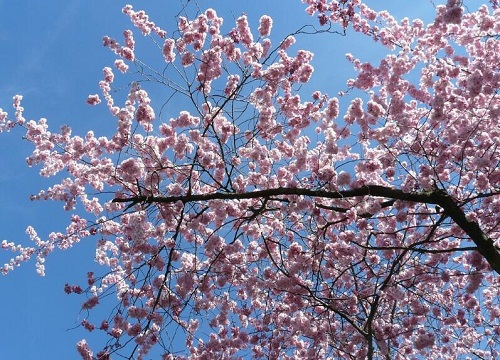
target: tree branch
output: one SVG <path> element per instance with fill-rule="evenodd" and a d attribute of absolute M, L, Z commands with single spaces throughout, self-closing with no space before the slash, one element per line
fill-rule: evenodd
<path fill-rule="evenodd" d="M 143 204 L 162 203 L 175 203 L 180 201 L 185 204 L 191 202 L 200 202 L 212 200 L 237 200 L 297 195 L 317 198 L 334 199 L 350 198 L 360 196 L 367 196 L 382 197 L 396 200 L 439 205 L 443 210 L 470 238 L 476 245 L 479 251 L 496 273 L 500 275 L 500 253 L 494 244 L 493 240 L 482 231 L 478 223 L 467 219 L 465 214 L 453 198 L 444 191 L 438 189 L 430 191 L 414 192 L 408 192 L 378 185 L 367 185 L 358 188 L 346 190 L 330 191 L 301 188 L 293 188 L 281 187 L 241 193 L 216 193 L 172 196 L 145 196 L 141 195 L 127 198 L 115 198 L 112 202 L 121 203 Z"/>

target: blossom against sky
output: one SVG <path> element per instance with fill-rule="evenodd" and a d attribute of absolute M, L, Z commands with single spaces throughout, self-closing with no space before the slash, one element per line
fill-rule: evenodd
<path fill-rule="evenodd" d="M 89 129 L 104 129 L 110 117 L 104 108 L 92 108 L 85 103 L 88 94 L 99 92 L 97 83 L 102 76 L 102 68 L 111 65 L 115 58 L 114 54 L 102 46 L 102 36 L 107 35 L 119 38 L 123 30 L 132 26 L 121 10 L 125 3 L 111 0 L 91 1 L 80 0 L 37 2 L 26 0 L 0 1 L 0 12 L 4 15 L 0 24 L 0 104 L 6 107 L 14 94 L 23 94 L 27 118 L 47 117 L 54 128 L 69 122 L 75 131 L 83 134 Z M 83 335 L 79 330 L 72 330 L 85 316 L 79 313 L 81 299 L 64 294 L 64 284 L 84 281 L 85 272 L 93 266 L 94 243 L 84 243 L 66 252 L 56 252 L 49 258 L 45 278 L 39 278 L 31 262 L 2 278 L 2 296 L 0 305 L 4 309 L 0 334 L 3 357 L 10 359 L 44 359 L 76 357 L 75 344 Z M 64 212 L 59 203 L 30 202 L 28 196 L 51 184 L 38 177 L 37 169 L 26 168 L 25 161 L 31 147 L 27 142 L 20 145 L 14 135 L 2 137 L 0 163 L 2 167 L 0 193 L 3 200 L 0 219 L 0 238 L 19 242 L 28 241 L 25 229 L 32 224 L 42 237 L 66 224 L 64 220 L 69 214 Z M 312 80 L 307 86 L 332 94 L 343 89 L 346 79 L 352 72 L 351 64 L 343 60 L 343 53 L 350 52 L 367 60 L 382 55 L 375 50 L 366 51 L 362 42 L 357 43 L 357 38 L 325 34 L 317 36 L 299 36 L 296 47 L 311 50 L 315 55 L 312 63 L 315 69 Z M 257 31 L 259 17 L 266 13 L 273 18 L 272 38 L 277 42 L 306 23 L 316 24 L 315 19 L 308 18 L 300 1 L 288 0 L 285 7 L 281 1 L 253 1 L 250 7 L 246 1 L 198 1 L 202 10 L 212 6 L 224 18 L 228 27 L 243 12 L 247 13 L 252 26 Z M 396 1 L 371 1 L 378 10 L 387 5 L 394 9 L 396 16 L 425 17 L 432 20 L 433 8 L 430 2 Z M 134 7 L 146 9 L 155 22 L 171 24 L 179 9 L 178 4 L 170 7 L 151 0 L 132 3 Z M 152 94 L 158 98 L 161 94 Z M 177 112 L 183 109 L 172 109 Z"/>

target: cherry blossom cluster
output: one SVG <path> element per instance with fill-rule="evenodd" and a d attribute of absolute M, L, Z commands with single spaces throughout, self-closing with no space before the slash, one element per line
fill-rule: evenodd
<path fill-rule="evenodd" d="M 4 241 L 1 248 L 18 254 L 2 268 L 4 274 L 35 255 L 37 271 L 43 276 L 45 257 L 56 248 L 67 249 L 87 237 L 97 237 L 95 261 L 105 269 L 101 277 L 88 272 L 86 285 L 65 285 L 67 294 L 85 295 L 83 330 L 102 333 L 108 340 L 95 355 L 85 339 L 76 344 L 82 359 L 107 359 L 115 354 L 144 360 L 157 348 L 165 359 L 237 358 L 434 358 L 451 359 L 475 355 L 489 360 L 500 356 L 500 285 L 494 256 L 481 249 L 484 244 L 499 248 L 500 180 L 500 130 L 498 126 L 500 74 L 500 10 L 483 5 L 475 12 L 465 12 L 458 0 L 437 6 L 435 20 L 427 26 L 420 19 L 398 21 L 386 11 L 375 12 L 360 0 L 304 0 L 309 15 L 318 15 L 320 24 L 338 27 L 338 32 L 358 31 L 389 51 L 380 61 L 366 62 L 352 54 L 345 55 L 358 74 L 346 84 L 350 90 L 339 98 L 317 90 L 309 94 L 299 89 L 314 76 L 312 52 L 295 48 L 300 39 L 290 36 L 273 47 L 270 37 L 273 21 L 268 15 L 256 20 L 242 14 L 226 29 L 214 9 L 178 17 L 177 28 L 168 34 L 149 19 L 148 15 L 127 5 L 123 10 L 142 34 L 163 38 L 159 51 L 166 75 L 156 72 L 142 74 L 149 82 L 130 82 L 123 105 L 113 97 L 114 69 L 106 66 L 99 84 L 103 100 L 116 124 L 116 131 L 109 136 L 74 135 L 68 125 L 51 132 L 46 119 L 25 121 L 19 95 L 14 98 L 14 120 L 0 108 L 1 129 L 7 132 L 20 127 L 34 148 L 27 165 L 39 167 L 41 176 L 54 177 L 54 185 L 33 195 L 33 200 L 58 200 L 73 214 L 64 232 L 52 232 L 44 242 L 31 226 L 26 233 L 35 245 L 27 247 Z M 125 46 L 106 36 L 104 43 L 118 56 L 113 67 L 124 74 L 137 57 L 132 29 L 124 31 Z M 170 119 L 162 116 L 162 105 L 155 102 L 152 79 L 156 79 L 169 99 L 168 106 L 188 103 L 185 108 L 169 111 Z M 93 318 L 95 307 L 104 307 L 111 291 L 117 297 L 109 318 Z M 89 95 L 87 104 L 100 106 L 100 94 Z M 167 339 L 174 332 L 183 339 L 180 347 Z"/>
<path fill-rule="evenodd" d="M 142 10 L 138 11 L 134 11 L 132 5 L 126 5 L 122 10 L 124 14 L 126 14 L 131 20 L 134 26 L 140 30 L 143 35 L 148 35 L 152 32 L 156 33 L 161 38 L 165 37 L 166 32 L 159 27 L 153 22 L 149 20 L 149 16 Z M 133 45 L 131 48 L 133 49 Z"/>

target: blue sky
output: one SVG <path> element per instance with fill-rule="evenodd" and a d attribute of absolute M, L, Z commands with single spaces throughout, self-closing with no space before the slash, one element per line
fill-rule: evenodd
<path fill-rule="evenodd" d="M 19 0 L 0 0 L 0 107 L 10 111 L 11 97 L 16 94 L 24 95 L 23 105 L 28 119 L 47 118 L 54 129 L 65 123 L 71 125 L 76 133 L 83 134 L 91 128 L 101 136 L 113 121 L 104 106 L 93 109 L 85 104 L 86 95 L 99 92 L 98 83 L 102 76 L 102 67 L 111 65 L 115 56 L 101 45 L 103 34 L 120 39 L 123 30 L 131 27 L 128 18 L 120 12 L 126 2 L 149 11 L 153 21 L 161 25 L 172 22 L 178 1 L 55 0 L 47 1 Z M 88 334 L 79 329 L 72 330 L 84 317 L 79 312 L 82 297 L 66 295 L 63 290 L 64 283 L 82 283 L 87 270 L 95 267 L 93 260 L 94 240 L 88 240 L 67 252 L 56 251 L 47 261 L 45 277 L 37 277 L 33 261 L 0 278 L 1 298 L 0 357 L 4 359 L 76 359 L 75 343 Z M 50 232 L 65 229 L 69 213 L 65 213 L 59 203 L 29 202 L 30 195 L 51 184 L 50 180 L 38 178 L 38 170 L 25 167 L 25 159 L 30 153 L 31 145 L 21 140 L 21 132 L 0 135 L 0 195 L 2 202 L 0 209 L 0 241 L 4 239 L 25 244 L 29 241 L 24 232 L 28 225 L 33 225 L 43 238 Z M 295 49 L 304 48 L 315 52 L 315 73 L 309 89 L 316 88 L 326 93 L 333 94 L 344 89 L 345 80 L 353 71 L 342 55 L 349 51 L 365 60 L 378 59 L 382 56 L 381 48 L 376 46 L 367 51 L 366 44 L 357 37 L 328 36 L 300 37 Z M 244 11 L 248 14 L 250 23 L 257 28 L 260 15 L 269 13 L 274 19 L 273 38 L 275 45 L 286 35 L 306 23 L 317 23 L 304 14 L 304 5 L 298 0 L 208 1 L 198 0 L 201 9 L 212 7 L 225 18 L 226 30 L 230 28 L 232 21 Z M 433 8 L 429 1 L 387 0 L 371 1 L 376 9 L 391 8 L 399 19 L 403 16 L 433 18 Z M 10 254 L 0 253 L 0 263 L 8 261 Z M 148 43 L 140 35 L 136 33 L 137 43 Z M 472 9 L 484 1 L 469 1 Z M 147 55 L 138 51 L 139 57 L 147 60 Z"/>

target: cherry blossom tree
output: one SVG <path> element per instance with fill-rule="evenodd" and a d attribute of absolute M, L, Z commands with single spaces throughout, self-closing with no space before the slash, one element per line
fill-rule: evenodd
<path fill-rule="evenodd" d="M 25 120 L 20 95 L 15 95 L 13 116 L 0 109 L 3 132 L 19 129 L 34 148 L 27 165 L 40 167 L 40 176 L 53 177 L 54 185 L 32 196 L 33 200 L 60 200 L 71 215 L 65 231 L 55 231 L 43 240 L 32 227 L 26 229 L 33 246 L 4 241 L 1 248 L 17 254 L 2 267 L 5 274 L 34 256 L 38 273 L 44 274 L 44 259 L 56 249 L 67 249 L 87 237 L 98 238 L 95 260 L 102 266 L 102 274 L 87 273 L 87 285 L 66 285 L 65 292 L 82 295 L 82 308 L 88 315 L 81 325 L 90 332 L 101 332 L 106 342 L 98 349 L 81 340 L 76 346 L 83 359 L 133 358 L 192 359 L 265 358 L 274 359 L 356 359 L 463 358 L 492 359 L 500 356 L 500 94 L 500 10 L 493 0 L 473 12 L 457 0 L 438 5 L 433 23 L 404 19 L 399 22 L 386 11 L 376 12 L 360 0 L 303 0 L 307 13 L 316 18 L 314 32 L 328 32 L 333 36 L 349 36 L 355 32 L 373 40 L 373 46 L 384 47 L 387 55 L 375 64 L 347 54 L 358 76 L 338 86 L 339 94 L 303 91 L 313 74 L 313 54 L 294 43 L 304 27 L 284 39 L 271 39 L 273 20 L 264 14 L 257 29 L 251 29 L 246 14 L 225 23 L 214 9 L 200 10 L 188 0 L 175 29 L 165 29 L 128 4 L 122 10 L 136 29 L 123 31 L 123 39 L 104 37 L 104 45 L 117 55 L 113 66 L 104 68 L 99 93 L 88 97 L 87 104 L 107 107 L 117 126 L 113 134 L 99 134 L 100 128 L 79 137 L 66 125 L 58 131 L 50 130 L 46 120 Z M 135 50 L 136 36 L 145 35 L 157 45 L 163 68 L 155 68 Z M 118 100 L 115 77 L 133 74 L 135 81 L 127 83 L 126 99 Z M 154 85 L 162 87 L 168 101 L 156 104 L 147 92 Z M 161 119 L 164 104 L 177 109 L 174 117 Z M 108 317 L 98 318 L 95 310 L 110 303 Z"/>

